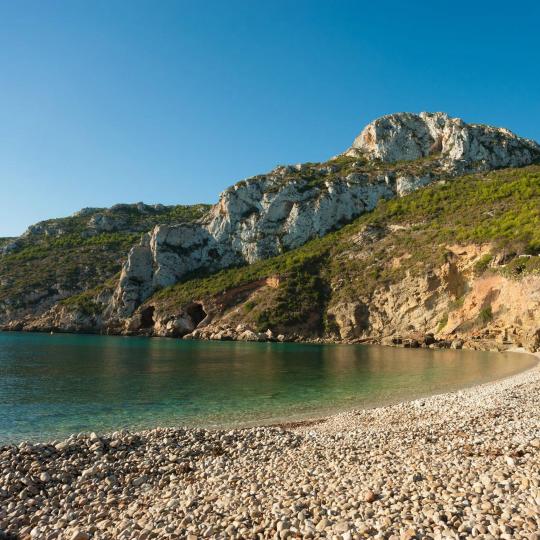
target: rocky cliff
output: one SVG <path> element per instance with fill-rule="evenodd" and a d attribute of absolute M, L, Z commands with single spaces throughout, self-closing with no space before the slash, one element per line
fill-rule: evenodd
<path fill-rule="evenodd" d="M 414 160 L 437 154 L 446 168 L 454 174 L 475 171 L 485 171 L 505 167 L 518 167 L 530 164 L 538 154 L 538 144 L 534 141 L 521 138 L 506 129 L 493 127 L 482 124 L 468 124 L 457 118 L 452 118 L 444 113 L 424 113 L 417 114 L 401 113 L 384 116 L 367 125 L 344 155 L 353 156 L 366 156 L 370 159 L 379 159 L 385 162 L 395 162 L 401 160 Z"/>
<path fill-rule="evenodd" d="M 39 316 L 58 302 L 75 294 L 100 286 L 118 274 L 130 248 L 140 237 L 157 223 L 188 222 L 201 218 L 208 209 L 208 205 L 180 206 L 146 205 L 138 202 L 137 204 L 117 204 L 111 208 L 86 208 L 69 217 L 44 221 L 31 226 L 20 237 L 0 240 L 0 324 Z"/>
<path fill-rule="evenodd" d="M 534 225 L 540 221 L 540 166 L 531 166 L 521 169 L 513 168 L 455 178 L 378 205 L 376 209 L 338 230 L 279 256 L 205 277 L 193 277 L 150 296 L 128 321 L 127 333 L 219 339 L 328 339 L 334 341 L 441 346 L 463 346 L 494 349 L 512 346 L 525 346 L 533 350 L 540 348 L 540 230 Z"/>
<path fill-rule="evenodd" d="M 483 125 L 471 125 L 442 113 L 400 113 L 382 117 L 367 125 L 344 155 L 324 163 L 279 167 L 267 174 L 247 179 L 224 191 L 203 222 L 184 226 L 158 226 L 130 251 L 107 314 L 112 319 L 125 319 L 156 290 L 172 285 L 195 271 L 212 272 L 235 265 L 248 264 L 297 248 L 315 237 L 322 236 L 375 207 L 380 200 L 404 195 L 435 181 L 470 172 L 486 171 L 502 167 L 519 167 L 533 163 L 540 154 L 540 146 L 534 142 L 517 136 L 507 130 Z"/>
<path fill-rule="evenodd" d="M 13 310 L 13 282 L 0 316 L 10 329 L 98 332 L 221 339 L 327 339 L 341 341 L 426 343 L 432 346 L 460 341 L 474 347 L 486 340 L 540 347 L 540 296 L 537 275 L 540 264 L 540 190 L 540 145 L 503 129 L 469 124 L 441 113 L 398 114 L 382 117 L 369 124 L 344 153 L 325 162 L 276 167 L 273 171 L 239 182 L 222 193 L 218 203 L 211 208 L 155 209 L 142 208 L 149 219 L 124 220 L 90 208 L 77 215 L 77 244 L 69 245 L 69 261 L 85 259 L 86 265 L 78 264 L 72 290 L 54 288 L 55 277 L 44 278 L 47 269 L 61 270 L 62 245 L 73 233 L 66 234 L 64 223 L 39 224 L 20 240 L 1 242 L 5 254 L 0 256 L 0 276 L 5 279 L 2 264 L 14 264 L 22 254 L 34 265 L 37 256 L 27 238 L 48 238 L 40 254 L 55 249 L 40 273 L 40 290 L 49 287 L 45 300 L 26 300 L 23 309 Z M 96 269 L 112 252 L 117 265 L 107 269 L 107 279 L 88 278 L 84 269 L 94 269 L 85 254 L 93 258 Z M 131 233 L 112 249 L 87 252 L 85 245 L 99 245 L 124 232 Z M 133 247 L 134 234 L 143 238 Z M 141 217 L 140 208 L 128 212 Z"/>

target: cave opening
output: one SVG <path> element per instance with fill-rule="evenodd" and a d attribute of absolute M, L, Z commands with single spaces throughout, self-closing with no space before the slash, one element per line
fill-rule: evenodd
<path fill-rule="evenodd" d="M 155 307 L 153 306 L 149 306 L 141 310 L 141 328 L 150 328 L 154 326 L 154 315 Z"/>
<path fill-rule="evenodd" d="M 206 318 L 207 314 L 204 309 L 201 303 L 194 302 L 186 307 L 186 312 L 190 317 L 195 327 L 197 327 L 204 318 Z"/>

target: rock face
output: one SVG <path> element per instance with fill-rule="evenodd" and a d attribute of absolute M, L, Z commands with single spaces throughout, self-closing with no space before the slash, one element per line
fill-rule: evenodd
<path fill-rule="evenodd" d="M 444 329 L 439 323 L 448 313 L 449 307 L 456 298 L 464 297 L 465 293 L 474 287 L 477 280 L 473 270 L 474 264 L 492 248 L 488 245 L 480 246 L 457 246 L 449 246 L 445 263 L 429 272 L 416 275 L 407 274 L 404 278 L 390 284 L 382 284 L 370 295 L 332 306 L 330 313 L 334 316 L 342 339 L 375 338 L 382 339 L 389 336 L 409 336 L 416 332 L 436 334 Z M 468 318 L 475 319 L 482 304 L 482 301 L 475 311 L 471 310 Z"/>
<path fill-rule="evenodd" d="M 540 157 L 540 146 L 532 141 L 518 137 L 507 130 L 481 125 L 471 125 L 442 113 L 399 113 L 379 118 L 366 127 L 342 157 L 315 168 L 309 164 L 292 167 L 279 167 L 268 174 L 247 179 L 225 190 L 204 221 L 187 225 L 160 225 L 144 236 L 140 244 L 132 249 L 122 270 L 121 277 L 107 312 L 109 319 L 122 319 L 130 316 L 138 306 L 156 290 L 173 284 L 196 270 L 214 271 L 234 265 L 254 262 L 298 247 L 317 236 L 321 236 L 366 212 L 372 210 L 380 199 L 402 196 L 441 178 L 441 174 L 448 176 L 503 167 L 514 167 L 528 165 Z M 431 157 L 432 171 L 425 168 L 416 173 L 402 173 L 395 167 L 379 168 L 378 163 L 417 159 Z M 344 157 L 361 159 L 350 167 L 338 168 L 339 160 Z"/>
<path fill-rule="evenodd" d="M 122 318 L 131 315 L 136 307 L 157 289 L 174 284 L 188 274 L 200 269 L 214 271 L 234 265 L 254 262 L 300 246 L 316 236 L 321 236 L 364 212 L 372 210 L 382 197 L 390 198 L 396 195 L 400 182 L 388 175 L 382 175 L 369 185 L 366 178 L 350 176 L 339 182 L 329 182 L 322 187 L 307 188 L 305 179 L 283 184 L 284 170 L 277 169 L 266 177 L 249 179 L 226 190 L 211 211 L 208 219 L 199 224 L 168 226 L 157 226 L 143 237 L 142 241 L 130 251 L 109 311 L 110 315 Z M 428 183 L 426 179 L 419 179 L 417 184 Z"/>
<path fill-rule="evenodd" d="M 111 208 L 85 208 L 71 216 L 43 221 L 30 226 L 24 234 L 17 238 L 0 238 L 0 326 L 18 320 L 39 317 L 64 299 L 103 285 L 120 271 L 128 250 L 139 237 L 157 224 L 189 222 L 197 220 L 209 210 L 210 205 L 174 206 L 136 204 L 117 204 Z"/>
<path fill-rule="evenodd" d="M 493 127 L 481 124 L 467 124 L 458 118 L 451 118 L 445 113 L 424 113 L 417 114 L 401 113 L 384 116 L 370 123 L 355 140 L 350 148 L 346 151 L 346 155 L 355 156 L 363 155 L 386 162 L 393 162 L 401 160 L 413 160 L 439 154 L 449 169 L 464 171 L 469 170 L 487 170 L 503 167 L 517 167 L 530 164 L 538 155 L 540 148 L 534 141 L 518 137 L 507 129 Z"/>

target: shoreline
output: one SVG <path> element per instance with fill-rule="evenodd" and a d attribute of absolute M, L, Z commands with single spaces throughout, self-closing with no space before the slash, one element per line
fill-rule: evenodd
<path fill-rule="evenodd" d="M 381 405 L 377 405 L 364 407 L 352 407 L 343 411 L 337 411 L 334 413 L 319 417 L 315 416 L 304 420 L 295 420 L 271 423 L 253 427 L 279 427 L 283 429 L 295 429 L 323 424 L 338 416 L 357 413 L 360 411 L 373 411 L 379 409 L 383 409 L 410 404 L 416 402 L 422 402 L 434 398 L 443 398 L 452 396 L 470 390 L 480 389 L 485 386 L 491 386 L 524 374 L 538 370 L 540 375 L 540 352 L 534 353 L 521 348 L 514 348 L 516 349 L 501 351 L 519 354 L 526 354 L 534 357 L 536 361 L 533 365 L 525 368 L 519 372 L 497 378 L 489 381 L 477 383 L 472 383 L 461 388 L 447 392 L 441 392 L 429 394 L 410 399 L 401 400 Z"/>
<path fill-rule="evenodd" d="M 294 414 L 278 414 L 266 417 L 227 423 L 208 422 L 204 423 L 185 423 L 155 420 L 137 424 L 114 426 L 103 430 L 98 427 L 89 427 L 81 432 L 50 433 L 46 435 L 32 435 L 22 438 L 0 440 L 0 447 L 18 445 L 24 443 L 35 444 L 57 442 L 78 434 L 82 435 L 91 433 L 92 429 L 100 432 L 105 438 L 115 431 L 126 430 L 132 433 L 146 432 L 155 429 L 183 429 L 190 430 L 199 429 L 219 431 L 228 430 L 242 430 L 279 427 L 285 429 L 292 429 L 306 425 L 318 425 L 336 416 L 359 410 L 369 410 L 392 407 L 418 400 L 424 400 L 436 396 L 449 394 L 494 383 L 523 373 L 540 364 L 540 352 L 534 353 L 522 347 L 513 347 L 500 351 L 464 348 L 463 351 L 473 352 L 524 354 L 534 358 L 531 365 L 521 367 L 514 373 L 496 375 L 492 380 L 464 382 L 456 388 L 444 389 L 426 389 L 424 393 L 420 392 L 413 397 L 397 397 L 380 399 L 365 403 L 350 403 L 346 405 L 319 406 L 308 411 L 298 412 Z M 382 347 L 392 349 L 401 347 L 378 344 L 333 342 L 325 343 L 301 342 L 278 342 L 273 345 L 354 346 Z M 125 338 L 131 337 L 148 339 L 152 336 L 133 336 L 59 333 L 60 336 L 73 336 Z M 43 335 L 43 332 L 16 332 L 10 331 L 9 334 L 29 335 L 27 334 Z M 182 340 L 160 337 L 164 339 L 182 344 Z M 197 341 L 205 343 L 215 341 L 202 339 Z M 258 345 L 264 345 L 272 342 L 259 342 Z M 216 343 L 235 343 L 235 342 L 217 342 Z M 241 341 L 240 343 L 258 343 Z M 445 349 L 434 349 L 440 351 Z"/>
<path fill-rule="evenodd" d="M 72 329 L 53 327 L 26 327 L 19 321 L 13 321 L 9 323 L 0 325 L 0 333 L 70 335 L 114 337 L 129 337 L 211 342 L 286 343 L 294 343 L 308 345 L 376 345 L 401 348 L 460 349 L 494 352 L 503 352 L 524 347 L 508 342 L 473 334 L 453 334 L 436 336 L 432 333 L 423 334 L 415 333 L 406 335 L 380 336 L 374 336 L 363 338 L 343 338 L 336 335 L 332 336 L 304 336 L 295 333 L 288 335 L 276 335 L 270 330 L 264 333 L 247 330 L 242 336 L 230 328 L 222 327 L 214 328 L 210 326 L 195 329 L 192 333 L 183 335 L 164 335 L 146 331 L 127 332 L 101 328 Z"/>
<path fill-rule="evenodd" d="M 68 538 L 74 540 L 117 538 L 258 538 L 384 538 L 391 539 L 434 538 L 524 538 L 538 540 L 540 517 L 540 363 L 529 369 L 502 379 L 451 392 L 377 408 L 349 410 L 315 422 L 225 430 L 158 428 L 137 432 L 117 432 L 104 436 L 90 434 L 50 444 L 24 444 L 0 448 L 0 531 L 23 538 Z"/>
<path fill-rule="evenodd" d="M 513 374 L 507 375 L 488 381 L 476 383 L 471 383 L 455 390 L 440 392 L 430 393 L 413 398 L 393 401 L 378 405 L 359 407 L 350 406 L 346 409 L 333 412 L 319 416 L 315 415 L 311 417 L 303 419 L 294 419 L 279 421 L 268 423 L 250 425 L 245 427 L 231 428 L 232 429 L 250 429 L 258 427 L 276 427 L 284 429 L 296 429 L 306 426 L 319 425 L 328 421 L 337 416 L 362 411 L 372 411 L 378 409 L 385 409 L 411 403 L 418 401 L 424 401 L 432 398 L 450 396 L 454 394 L 495 384 L 529 372 L 529 371 L 540 370 L 540 352 L 533 353 L 522 348 L 507 349 L 499 352 L 505 353 L 526 354 L 535 358 L 535 363 Z M 376 345 L 384 347 L 386 345 Z"/>

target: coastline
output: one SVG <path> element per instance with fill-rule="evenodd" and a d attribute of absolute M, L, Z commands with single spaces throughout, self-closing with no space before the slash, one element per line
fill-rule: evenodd
<path fill-rule="evenodd" d="M 256 538 L 379 538 L 462 537 L 539 539 L 540 515 L 540 364 L 506 378 L 463 389 L 388 406 L 340 413 L 318 421 L 230 430 L 176 429 L 157 428 L 136 433 L 119 432 L 101 437 L 95 433 L 52 443 L 1 447 L 0 530 L 24 538 L 70 538 L 74 540 L 116 538 L 207 538 L 211 537 Z"/>
<path fill-rule="evenodd" d="M 92 409 L 86 412 L 87 417 L 76 418 L 68 428 L 70 418 L 56 408 L 35 412 L 39 416 L 51 418 L 49 422 L 34 422 L 25 426 L 23 418 L 13 417 L 13 427 L 19 425 L 27 428 L 11 431 L 10 422 L 4 423 L 5 431 L 0 434 L 0 447 L 5 444 L 18 444 L 24 441 L 31 443 L 63 439 L 75 433 L 89 433 L 93 431 L 106 435 L 116 430 L 126 429 L 135 432 L 150 430 L 156 427 L 193 429 L 198 428 L 221 430 L 291 426 L 323 421 L 332 416 L 356 409 L 370 409 L 390 406 L 409 401 L 452 392 L 495 381 L 522 372 L 538 361 L 533 354 L 518 358 L 515 353 L 528 352 L 522 349 L 509 349 L 498 355 L 493 351 L 479 352 L 489 357 L 482 371 L 483 375 L 469 376 L 458 375 L 458 380 L 447 379 L 443 374 L 431 374 L 427 385 L 400 385 L 390 381 L 390 387 L 383 381 L 379 382 L 381 390 L 378 394 L 368 397 L 353 384 L 343 399 L 326 399 L 321 395 L 315 400 L 304 402 L 301 383 L 299 396 L 292 395 L 286 405 L 278 400 L 253 414 L 239 414 L 234 410 L 225 409 L 218 415 L 178 416 L 179 412 L 171 409 L 170 414 L 144 415 L 143 411 L 135 412 L 133 417 L 127 414 L 111 415 L 103 421 L 99 421 L 99 409 L 95 409 L 97 420 L 90 420 L 93 415 Z M 464 370 L 474 372 L 469 363 L 469 355 L 476 355 L 477 351 L 466 349 L 462 351 L 428 351 L 409 352 L 400 347 L 389 347 L 368 344 L 354 345 L 339 343 L 314 344 L 301 342 L 291 343 L 244 343 L 239 345 L 242 350 L 252 351 L 274 349 L 287 351 L 294 356 L 297 350 L 342 350 L 338 354 L 340 359 L 347 349 L 361 351 L 374 350 L 376 355 L 402 355 L 404 362 L 415 358 L 415 354 L 432 357 L 437 365 L 445 365 L 445 359 L 461 359 Z M 27 335 L 34 339 L 41 337 L 37 344 L 31 341 L 34 347 L 46 346 L 58 343 L 71 344 L 72 338 L 83 338 L 81 346 L 88 347 L 87 339 L 112 339 L 114 343 L 130 342 L 127 336 L 97 336 L 89 334 L 60 334 L 43 337 L 43 333 L 9 332 L 22 340 Z M 214 342 L 203 340 L 186 342 L 172 338 L 156 340 L 156 347 L 166 340 L 167 351 L 202 346 L 205 352 L 207 345 L 212 350 L 227 350 L 232 347 L 236 350 L 236 342 Z M 79 388 L 74 384 L 65 389 L 67 402 L 74 391 L 77 396 Z M 109 396 L 95 396 L 91 394 L 86 398 L 106 404 Z M 253 397 L 260 395 L 261 389 L 256 387 L 252 389 Z M 137 337 L 139 343 L 146 343 L 149 337 Z M 295 383 L 286 394 L 294 393 Z M 17 338 L 12 345 L 19 347 Z M 54 422 L 64 427 L 57 429 Z M 130 393 L 130 387 L 123 390 Z M 170 388 L 173 396 L 175 388 Z"/>
<path fill-rule="evenodd" d="M 493 385 L 536 370 L 538 371 L 540 378 L 540 352 L 531 352 L 521 347 L 517 347 L 499 352 L 522 354 L 530 355 L 536 359 L 534 364 L 516 373 L 504 376 L 488 381 L 466 385 L 459 389 L 446 392 L 439 392 L 428 394 L 411 399 L 401 400 L 381 405 L 369 406 L 360 408 L 356 407 L 352 407 L 344 411 L 337 411 L 333 413 L 319 416 L 315 415 L 310 418 L 279 422 L 275 422 L 267 425 L 267 427 L 279 427 L 283 429 L 295 429 L 318 425 L 330 422 L 336 417 L 340 417 L 344 415 L 356 414 L 362 411 L 372 411 L 380 409 L 388 409 L 393 407 L 405 405 L 416 402 L 424 402 L 433 398 L 444 398 L 470 390 L 480 390 L 484 387 Z"/>

